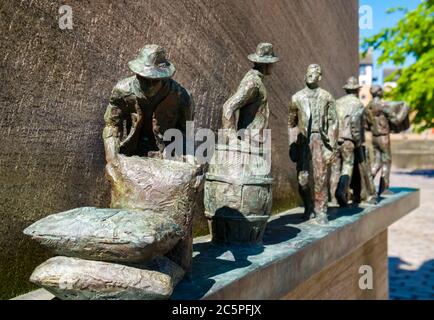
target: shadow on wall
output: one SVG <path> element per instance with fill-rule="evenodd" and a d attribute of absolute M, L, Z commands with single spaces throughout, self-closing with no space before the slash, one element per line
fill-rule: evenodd
<path fill-rule="evenodd" d="M 389 284 L 390 288 L 389 293 L 391 300 L 434 300 L 434 258 L 425 262 L 416 270 L 409 270 L 408 266 L 412 265 L 396 257 L 389 257 Z"/>

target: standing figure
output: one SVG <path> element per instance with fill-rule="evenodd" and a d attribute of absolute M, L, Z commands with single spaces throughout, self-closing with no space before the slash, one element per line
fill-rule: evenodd
<path fill-rule="evenodd" d="M 347 207 L 349 190 L 351 185 L 353 192 L 352 203 L 357 203 L 361 202 L 361 197 L 362 187 L 365 187 L 365 194 L 370 196 L 366 200 L 370 201 L 374 198 L 375 188 L 372 193 L 373 183 L 368 169 L 364 144 L 365 140 L 364 127 L 364 106 L 358 96 L 359 91 L 361 87 L 357 78 L 351 77 L 343 88 L 347 91 L 345 96 L 337 100 L 336 105 L 339 122 L 339 127 L 338 152 L 336 160 L 332 165 L 330 184 L 330 191 L 333 202 L 338 202 L 341 207 Z"/>
<path fill-rule="evenodd" d="M 337 152 L 338 122 L 335 101 L 331 94 L 319 87 L 319 83 L 322 77 L 322 71 L 320 65 L 313 64 L 308 67 L 305 79 L 306 87 L 294 95 L 290 104 L 289 119 L 289 125 L 292 129 L 298 126 L 299 130 L 298 138 L 296 144 L 296 158 L 298 175 L 299 189 L 305 208 L 305 219 L 315 218 L 320 223 L 327 223 L 328 191 L 327 171 Z"/>
<path fill-rule="evenodd" d="M 228 138 L 235 138 L 237 135 L 237 131 L 244 129 L 244 141 L 250 141 L 261 142 L 264 129 L 268 128 L 269 113 L 269 109 L 266 89 L 263 81 L 265 76 L 271 74 L 272 65 L 280 60 L 274 55 L 273 46 L 269 43 L 260 43 L 257 47 L 256 53 L 249 55 L 248 58 L 254 64 L 252 69 L 248 71 L 242 80 L 235 94 L 230 97 L 223 106 L 222 126 L 226 131 Z"/>
<path fill-rule="evenodd" d="M 383 91 L 381 87 L 377 85 L 373 85 L 370 90 L 373 97 L 373 100 L 368 104 L 366 112 L 366 128 L 372 132 L 372 141 L 375 157 L 372 169 L 372 175 L 374 179 L 381 169 L 381 177 L 378 195 L 391 193 L 389 189 L 390 183 L 391 161 L 391 151 L 390 134 L 391 130 L 389 122 L 389 114 L 390 110 L 387 105 L 383 100 Z"/>
<path fill-rule="evenodd" d="M 268 127 L 269 109 L 266 89 L 263 81 L 265 76 L 271 74 L 271 66 L 279 60 L 274 53 L 272 43 L 261 43 L 257 46 L 256 53 L 249 55 L 248 59 L 254 63 L 253 67 L 243 78 L 236 92 L 226 102 L 223 107 L 222 125 L 226 142 L 217 144 L 206 175 L 204 194 L 205 215 L 208 219 L 213 242 L 222 243 L 241 243 L 246 244 L 261 243 L 268 220 L 271 215 L 272 197 L 271 157 L 270 148 L 266 148 L 271 141 L 265 131 Z"/>
<path fill-rule="evenodd" d="M 175 72 L 175 67 L 166 59 L 164 49 L 157 45 L 146 45 L 141 50 L 137 58 L 129 62 L 128 66 L 136 75 L 119 81 L 112 91 L 109 104 L 104 117 L 105 125 L 103 136 L 107 163 L 111 162 L 119 152 L 128 156 L 136 155 L 143 156 L 162 157 L 164 149 L 169 142 L 163 141 L 164 132 L 169 129 L 179 129 L 185 136 L 186 122 L 193 119 L 193 109 L 191 97 L 184 88 L 171 78 Z"/>

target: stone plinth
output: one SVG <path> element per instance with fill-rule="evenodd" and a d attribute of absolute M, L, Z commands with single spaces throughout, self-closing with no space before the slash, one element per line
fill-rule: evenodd
<path fill-rule="evenodd" d="M 211 245 L 206 238 L 196 242 L 192 273 L 189 280 L 182 281 L 175 290 L 171 299 L 388 299 L 387 252 L 387 228 L 392 224 L 419 206 L 419 191 L 414 189 L 394 188 L 395 194 L 381 200 L 378 205 L 351 209 L 330 208 L 330 223 L 324 227 L 313 222 L 303 222 L 301 218 L 303 211 L 301 207 L 273 217 L 268 224 L 264 239 L 264 246 L 240 247 L 219 246 Z M 373 290 L 362 290 L 359 286 L 360 273 L 358 268 L 367 264 L 373 268 Z"/>
<path fill-rule="evenodd" d="M 330 223 L 324 226 L 311 222 L 302 221 L 302 208 L 294 209 L 273 217 L 268 224 L 265 234 L 263 246 L 220 246 L 211 244 L 208 237 L 197 238 L 194 245 L 193 267 L 190 276 L 182 281 L 175 289 L 172 299 L 321 299 L 388 299 L 387 248 L 387 228 L 392 224 L 419 206 L 419 190 L 404 188 L 394 188 L 395 195 L 382 198 L 378 205 L 349 209 L 330 208 Z M 359 287 L 359 281 L 362 276 L 359 272 L 361 266 L 372 266 L 373 289 L 363 290 Z M 37 299 L 33 293 L 18 299 Z M 41 299 L 51 298 L 42 291 L 38 291 Z"/>
<path fill-rule="evenodd" d="M 402 138 L 400 135 L 396 135 L 392 137 L 392 166 L 397 169 L 410 169 L 414 170 L 421 169 L 434 169 L 434 138 L 428 139 L 425 140 L 416 136 L 406 138 Z"/>

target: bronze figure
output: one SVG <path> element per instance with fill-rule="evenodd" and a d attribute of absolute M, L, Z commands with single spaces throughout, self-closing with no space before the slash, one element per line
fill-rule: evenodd
<path fill-rule="evenodd" d="M 104 117 L 105 125 L 103 136 L 107 162 L 112 161 L 116 154 L 161 157 L 166 146 L 169 142 L 163 140 L 163 134 L 168 129 L 179 129 L 184 135 L 186 130 L 186 121 L 193 119 L 193 105 L 189 94 L 184 88 L 171 78 L 175 72 L 174 66 L 166 59 L 164 49 L 157 45 L 146 45 L 140 52 L 137 58 L 128 63 L 129 67 L 136 74 L 118 82 L 112 91 L 109 104 Z"/>
<path fill-rule="evenodd" d="M 255 53 L 248 56 L 249 60 L 253 62 L 253 67 L 242 80 L 235 94 L 230 97 L 223 106 L 223 112 L 222 123 L 226 138 L 225 144 L 217 145 L 206 176 L 205 191 L 205 214 L 209 221 L 213 242 L 234 243 L 260 243 L 268 220 L 271 214 L 272 197 L 270 164 L 265 153 L 271 151 L 263 149 L 263 143 L 267 140 L 264 130 L 268 128 L 269 110 L 266 88 L 263 82 L 266 75 L 270 75 L 272 64 L 277 62 L 278 58 L 274 54 L 272 45 L 268 43 L 260 43 Z M 245 133 L 240 135 L 240 130 Z"/>
<path fill-rule="evenodd" d="M 260 43 L 257 48 L 256 53 L 249 55 L 248 58 L 254 64 L 252 69 L 248 71 L 242 80 L 235 94 L 230 97 L 223 106 L 222 126 L 226 131 L 230 138 L 236 138 L 236 133 L 240 130 L 246 130 L 244 136 L 244 140 L 252 140 L 260 142 L 263 129 L 268 128 L 269 113 L 269 109 L 266 89 L 263 82 L 266 75 L 271 75 L 272 65 L 280 60 L 274 54 L 272 45 L 267 43 Z"/>
<path fill-rule="evenodd" d="M 336 159 L 331 166 L 330 191 L 333 202 L 337 202 L 342 207 L 348 206 L 348 198 L 350 187 L 352 187 L 352 199 L 354 204 L 362 202 L 362 187 L 365 200 L 369 202 L 375 202 L 375 188 L 367 165 L 366 150 L 364 144 L 365 140 L 364 125 L 364 106 L 358 96 L 359 91 L 361 87 L 356 77 L 350 77 L 344 88 L 347 94 L 336 101 L 336 105 L 339 122 L 339 128 L 338 151 Z"/>
<path fill-rule="evenodd" d="M 386 115 L 387 110 L 386 105 L 383 101 L 383 89 L 379 86 L 372 86 L 371 92 L 373 99 L 367 107 L 368 111 L 367 124 L 368 129 L 372 132 L 372 140 L 375 156 L 375 161 L 372 170 L 372 175 L 374 178 L 381 169 L 381 177 L 380 181 L 379 194 L 389 193 L 390 176 L 391 166 L 391 156 L 390 133 L 390 129 L 389 122 Z"/>
<path fill-rule="evenodd" d="M 305 219 L 315 218 L 318 223 L 328 223 L 327 211 L 328 205 L 328 186 L 327 175 L 328 167 L 332 162 L 336 155 L 337 151 L 338 129 L 338 122 L 335 101 L 331 94 L 319 87 L 319 83 L 322 77 L 322 71 L 320 65 L 313 64 L 308 67 L 305 79 L 306 87 L 293 96 L 289 112 L 289 127 L 293 128 L 298 127 L 299 133 L 295 148 L 297 168 L 298 175 L 299 189 L 305 208 Z"/>
<path fill-rule="evenodd" d="M 165 148 L 172 141 L 163 141 L 163 135 L 167 129 L 178 129 L 183 135 L 183 154 L 185 153 L 186 135 L 186 122 L 193 119 L 193 103 L 188 92 L 179 84 L 171 78 L 175 72 L 175 67 L 166 58 L 164 49 L 157 45 L 146 45 L 140 51 L 138 56 L 127 64 L 135 75 L 118 82 L 114 88 L 104 117 L 106 124 L 103 134 L 107 162 L 106 173 L 112 187 L 111 207 L 145 210 L 152 209 L 155 213 L 172 217 L 183 228 L 183 237 L 169 255 L 176 262 L 187 270 L 191 263 L 192 241 L 192 217 L 196 199 L 196 191 L 200 183 L 200 167 L 184 162 L 165 160 Z"/>
<path fill-rule="evenodd" d="M 168 160 L 175 156 L 165 152 L 166 146 L 173 141 L 164 141 L 164 132 L 169 129 L 179 129 L 185 145 L 186 121 L 192 120 L 192 101 L 187 91 L 171 78 L 175 71 L 173 66 L 165 57 L 164 49 L 156 45 L 147 45 L 140 52 L 139 56 L 128 65 L 136 75 L 120 81 L 113 89 L 104 119 L 106 124 L 103 135 L 107 163 L 106 173 L 111 185 L 111 208 L 78 208 L 46 217 L 27 228 L 24 232 L 64 257 L 53 258 L 38 267 L 31 276 L 31 281 L 47 289 L 61 299 L 168 299 L 174 288 L 191 266 L 192 258 L 192 218 L 198 192 L 202 180 L 200 167 L 186 162 Z M 182 159 L 185 149 L 178 159 Z"/>
<path fill-rule="evenodd" d="M 383 99 L 383 89 L 377 85 L 371 86 L 371 92 L 373 99 L 368 105 L 366 109 L 366 126 L 368 130 L 372 132 L 372 142 L 374 150 L 375 159 L 372 169 L 372 175 L 374 178 L 381 171 L 380 185 L 378 193 L 386 195 L 392 193 L 389 188 L 390 186 L 390 176 L 392 159 L 391 158 L 391 150 L 390 133 L 398 133 L 409 128 L 409 107 L 403 102 L 385 102 Z"/>

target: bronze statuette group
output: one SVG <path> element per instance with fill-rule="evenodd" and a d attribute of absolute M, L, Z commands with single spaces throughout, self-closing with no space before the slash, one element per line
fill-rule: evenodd
<path fill-rule="evenodd" d="M 24 232 L 59 255 L 46 261 L 35 269 L 30 280 L 62 299 L 169 299 L 176 285 L 191 269 L 193 249 L 192 223 L 194 210 L 198 207 L 200 191 L 204 190 L 204 206 L 214 244 L 238 244 L 261 245 L 267 222 L 271 216 L 272 196 L 270 114 L 265 79 L 271 75 L 272 66 L 279 61 L 271 43 L 260 43 L 253 54 L 248 56 L 252 66 L 222 108 L 222 138 L 213 147 L 211 161 L 205 166 L 199 164 L 197 155 L 188 153 L 187 122 L 194 120 L 194 103 L 188 91 L 174 80 L 175 67 L 166 57 L 165 49 L 157 45 L 146 45 L 128 65 L 134 75 L 119 81 L 113 88 L 104 117 L 103 141 L 105 149 L 106 175 L 111 185 L 111 208 L 78 208 L 46 217 L 25 228 Z M 299 190 L 304 206 L 304 218 L 314 223 L 328 224 L 328 205 L 356 206 L 361 203 L 376 204 L 377 197 L 373 178 L 382 171 L 378 195 L 390 193 L 389 179 L 391 166 L 390 134 L 408 129 L 408 106 L 402 102 L 384 102 L 382 88 L 374 85 L 371 90 L 374 99 L 365 109 L 358 96 L 360 86 L 356 77 L 350 77 L 344 87 L 346 95 L 336 101 L 330 93 L 320 87 L 323 71 L 319 64 L 308 65 L 305 77 L 305 88 L 293 95 L 289 107 L 288 126 L 298 132 L 297 141 L 291 145 L 291 158 L 296 164 Z M 371 168 L 364 130 L 371 131 L 375 162 Z M 165 136 L 168 131 L 177 131 L 179 148 L 172 148 L 173 141 Z"/>

